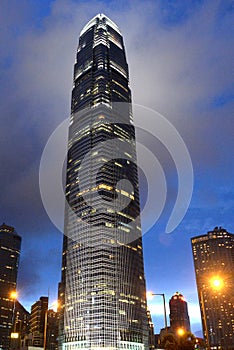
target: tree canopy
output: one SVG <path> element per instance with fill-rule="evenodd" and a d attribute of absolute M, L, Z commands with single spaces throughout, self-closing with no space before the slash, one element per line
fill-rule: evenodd
<path fill-rule="evenodd" d="M 190 332 L 185 332 L 183 335 L 179 336 L 175 336 L 175 335 L 171 333 L 167 334 L 163 337 L 161 345 L 167 350 L 194 350 L 196 342 L 196 339 L 194 335 Z"/>

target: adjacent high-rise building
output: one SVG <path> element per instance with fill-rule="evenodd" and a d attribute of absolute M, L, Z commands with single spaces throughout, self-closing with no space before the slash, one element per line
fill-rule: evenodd
<path fill-rule="evenodd" d="M 21 238 L 16 232 L 14 228 L 3 223 L 0 227 L 0 295 L 0 349 L 6 350 L 10 350 L 10 335 L 13 330 L 12 328 L 14 321 L 15 312 L 16 293 L 16 289 L 17 277 L 20 253 L 21 243 Z"/>
<path fill-rule="evenodd" d="M 17 299 L 15 303 L 14 316 L 13 331 L 14 337 L 11 337 L 11 341 L 10 350 L 17 350 L 21 348 L 22 343 L 29 333 L 29 324 L 30 314 Z"/>
<path fill-rule="evenodd" d="M 48 309 L 48 297 L 42 296 L 39 300 L 34 303 L 31 308 L 30 321 L 30 323 L 31 345 L 37 347 L 43 347 L 44 345 L 45 325 Z"/>
<path fill-rule="evenodd" d="M 234 249 L 234 235 L 228 232 L 224 229 L 220 227 L 216 227 L 213 231 L 210 231 L 206 234 L 191 238 L 198 294 L 201 312 L 204 336 L 206 340 L 208 349 L 234 350 Z"/>
<path fill-rule="evenodd" d="M 74 75 L 69 133 L 67 166 L 65 224 L 63 248 L 62 277 L 59 289 L 60 315 L 59 348 L 64 350 L 79 349 L 132 349 L 139 350 L 148 349 L 149 334 L 147 320 L 146 300 L 141 231 L 138 177 L 136 159 L 135 132 L 132 119 L 131 92 L 129 86 L 128 68 L 122 35 L 116 24 L 103 14 L 98 14 L 81 30 L 74 71 Z"/>
<path fill-rule="evenodd" d="M 183 330 L 187 332 L 190 332 L 190 322 L 189 318 L 188 311 L 187 303 L 183 295 L 178 292 L 176 292 L 171 298 L 169 302 L 170 314 L 170 330 L 174 332 L 173 333 L 177 334 L 178 330 L 182 329 Z"/>
<path fill-rule="evenodd" d="M 52 309 L 48 309 L 48 297 L 43 296 L 31 306 L 31 313 L 29 319 L 29 327 L 24 327 L 27 325 L 25 324 L 22 330 L 22 328 L 18 330 L 20 335 L 21 341 L 21 348 L 26 349 L 30 348 L 35 349 L 37 348 L 49 350 L 58 350 L 58 313 Z M 18 321 L 16 324 L 16 330 L 18 329 L 17 325 Z M 21 321 L 20 323 L 21 327 L 22 327 Z"/>
<path fill-rule="evenodd" d="M 46 350 L 57 350 L 58 348 L 58 313 L 55 311 L 51 309 L 49 309 L 47 315 L 47 322 L 46 341 Z"/>

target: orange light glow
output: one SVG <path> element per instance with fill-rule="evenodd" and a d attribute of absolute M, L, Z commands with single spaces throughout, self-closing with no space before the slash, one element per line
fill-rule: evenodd
<path fill-rule="evenodd" d="M 12 291 L 10 294 L 10 298 L 14 300 L 16 300 L 18 296 L 18 293 L 16 291 Z"/>
<path fill-rule="evenodd" d="M 223 286 L 223 281 L 222 279 L 218 277 L 214 277 L 211 281 L 211 284 L 213 288 L 218 289 L 222 288 Z"/>
<path fill-rule="evenodd" d="M 220 280 L 214 280 L 213 283 L 215 287 L 219 287 L 221 284 Z"/>
<path fill-rule="evenodd" d="M 50 309 L 53 309 L 56 313 L 59 307 L 59 302 L 57 301 L 55 301 L 51 304 Z"/>
<path fill-rule="evenodd" d="M 179 328 L 177 331 L 177 333 L 179 336 L 183 336 L 185 333 L 185 332 L 183 328 Z"/>

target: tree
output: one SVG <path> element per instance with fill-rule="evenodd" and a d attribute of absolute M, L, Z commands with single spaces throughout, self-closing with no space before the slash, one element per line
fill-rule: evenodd
<path fill-rule="evenodd" d="M 178 346 L 178 350 L 194 350 L 196 342 L 196 339 L 194 335 L 190 332 L 185 332 L 184 334 L 179 337 Z"/>
<path fill-rule="evenodd" d="M 165 335 L 162 340 L 161 345 L 165 350 L 193 350 L 195 349 L 196 339 L 194 335 L 190 332 L 184 332 L 184 334 L 179 336 L 175 336 L 174 334 L 170 333 Z"/>
<path fill-rule="evenodd" d="M 163 338 L 161 344 L 164 349 L 169 350 L 179 350 L 178 346 L 178 342 L 176 337 L 173 334 L 169 333 L 171 334 L 166 334 Z"/>

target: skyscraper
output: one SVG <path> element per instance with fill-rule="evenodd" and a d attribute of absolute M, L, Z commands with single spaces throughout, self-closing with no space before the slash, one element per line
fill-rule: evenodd
<path fill-rule="evenodd" d="M 59 289 L 60 309 L 60 330 L 59 343 L 60 349 L 131 349 L 140 350 L 148 348 L 148 332 L 141 230 L 138 179 L 136 160 L 135 131 L 132 121 L 131 92 L 129 86 L 128 69 L 122 35 L 116 24 L 103 14 L 98 14 L 81 30 L 74 71 L 74 75 L 68 147 L 65 222 L 62 265 L 62 277 Z"/>
<path fill-rule="evenodd" d="M 233 249 L 234 243 L 234 235 L 228 232 L 224 229 L 220 227 L 216 227 L 213 231 L 209 231 L 207 234 L 191 238 L 192 244 L 193 254 L 199 300 L 201 312 L 204 336 L 206 340 L 209 349 L 216 349 L 229 350 L 234 349 L 234 253 Z"/>
<path fill-rule="evenodd" d="M 10 349 L 10 334 L 12 330 L 12 326 L 14 322 L 14 310 L 16 299 L 15 301 L 16 296 L 11 294 L 16 291 L 16 287 L 18 268 L 20 252 L 21 244 L 21 238 L 16 232 L 14 228 L 3 223 L 0 227 L 0 295 L 0 349 L 6 350 Z"/>
<path fill-rule="evenodd" d="M 172 331 L 177 335 L 177 331 L 181 328 L 185 331 L 190 332 L 190 322 L 189 318 L 188 311 L 187 303 L 183 295 L 177 292 L 171 297 L 171 298 L 169 302 L 170 314 L 170 327 Z"/>

